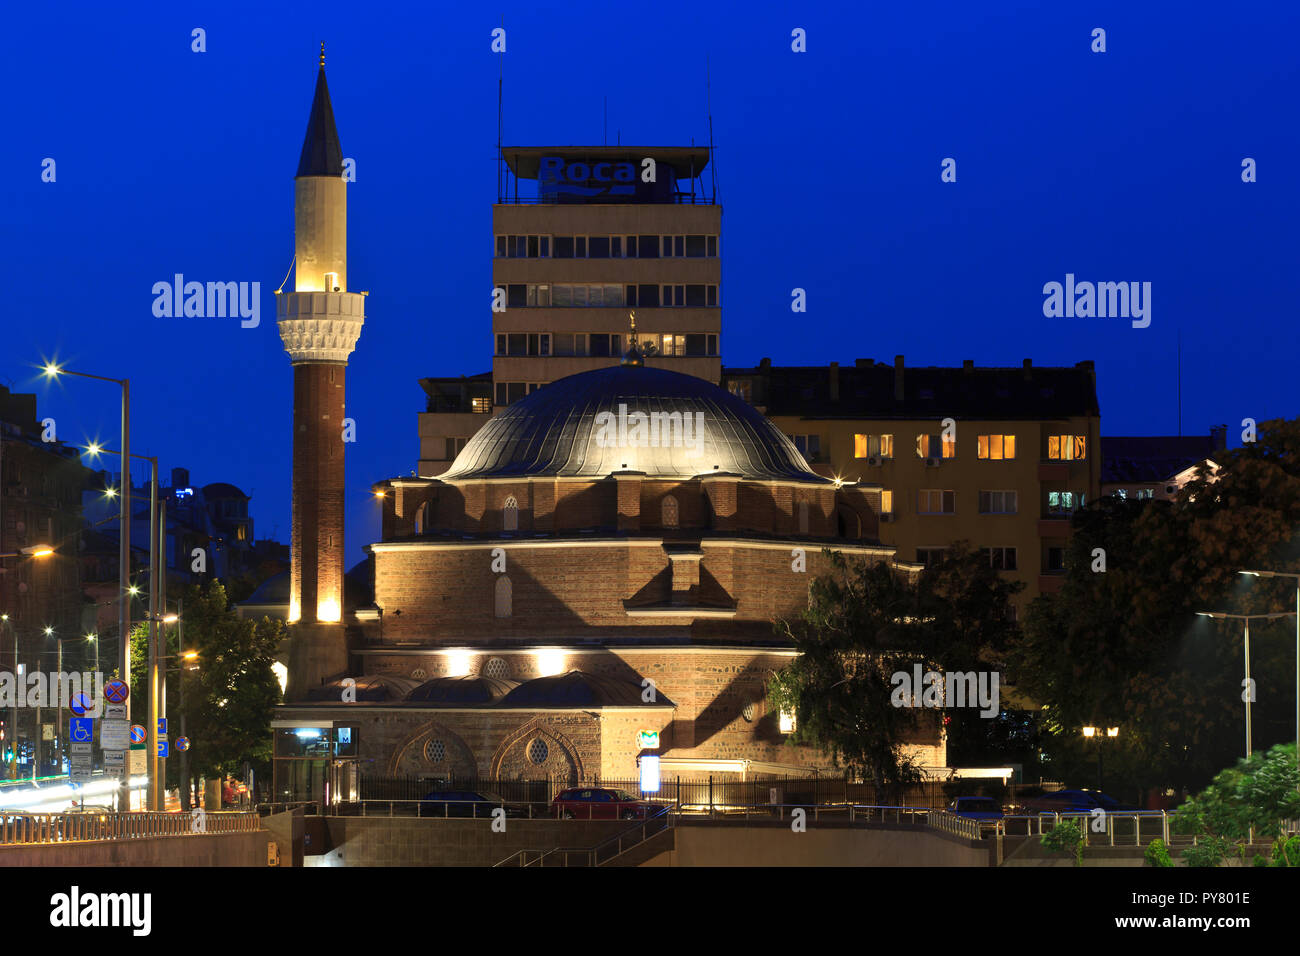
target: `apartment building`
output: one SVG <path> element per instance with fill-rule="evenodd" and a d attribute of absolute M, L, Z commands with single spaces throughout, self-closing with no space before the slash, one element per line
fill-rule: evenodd
<path fill-rule="evenodd" d="M 494 297 L 491 316 L 493 354 L 491 377 L 423 379 L 429 405 L 420 417 L 420 476 L 439 475 L 489 416 L 547 383 L 576 373 L 617 364 L 631 343 L 630 313 L 635 313 L 635 336 L 648 364 L 720 382 L 721 271 L 720 248 L 721 208 L 704 177 L 710 158 L 708 147 L 594 147 L 509 147 L 502 149 L 502 187 L 493 209 L 492 266 Z"/>
<path fill-rule="evenodd" d="M 757 368 L 724 368 L 723 385 L 758 408 L 789 435 L 817 473 L 849 482 L 863 481 L 883 485 L 880 541 L 897 549 L 897 560 L 933 564 L 958 540 L 982 550 L 994 567 L 1026 585 L 1017 602 L 1020 609 L 1039 594 L 1056 590 L 1062 581 L 1072 513 L 1100 494 L 1099 416 L 1093 363 L 1087 360 L 1072 367 L 1034 367 L 1028 358 L 1020 368 L 978 368 L 969 360 L 960 367 L 905 367 L 903 355 L 891 365 L 860 358 L 852 366 L 775 367 L 765 358 Z"/>

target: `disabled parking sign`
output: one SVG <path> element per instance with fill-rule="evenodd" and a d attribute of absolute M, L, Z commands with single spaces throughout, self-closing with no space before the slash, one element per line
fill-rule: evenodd
<path fill-rule="evenodd" d="M 89 743 L 93 741 L 94 735 L 94 720 L 90 718 L 79 717 L 70 719 L 70 740 L 75 743 Z"/>

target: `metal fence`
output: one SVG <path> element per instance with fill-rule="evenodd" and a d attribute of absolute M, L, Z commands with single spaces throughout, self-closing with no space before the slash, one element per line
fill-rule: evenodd
<path fill-rule="evenodd" d="M 136 812 L 104 811 L 87 813 L 26 813 L 0 812 L 0 845 L 23 845 L 136 839 L 158 837 L 254 832 L 260 829 L 259 815 L 255 812 L 235 811 L 204 811 L 196 813 Z"/>
<path fill-rule="evenodd" d="M 856 782 L 840 777 L 788 777 L 746 781 L 709 777 L 665 777 L 657 791 L 642 791 L 639 779 L 615 778 L 586 780 L 579 786 L 622 789 L 643 800 L 670 803 L 684 809 L 701 809 L 787 805 L 810 807 L 832 804 L 870 806 L 885 805 L 940 809 L 948 803 L 939 780 L 897 790 L 886 797 L 873 784 Z M 361 775 L 359 797 L 361 801 L 386 800 L 419 800 L 432 791 L 475 790 L 496 794 L 508 803 L 550 802 L 571 784 L 544 779 L 518 780 Z"/>

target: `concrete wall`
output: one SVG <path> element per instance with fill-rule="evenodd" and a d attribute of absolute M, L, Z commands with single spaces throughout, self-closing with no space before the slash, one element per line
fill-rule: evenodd
<path fill-rule="evenodd" d="M 255 831 L 247 833 L 182 835 L 117 841 L 73 842 L 60 844 L 0 846 L 0 868 L 44 867 L 131 867 L 154 866 L 180 867 L 267 866 L 267 844 L 276 841 L 267 832 Z"/>
<path fill-rule="evenodd" d="M 818 828 L 811 824 L 806 832 L 796 833 L 787 828 L 692 824 L 676 827 L 675 848 L 646 861 L 645 866 L 743 866 L 747 867 L 850 866 L 990 866 L 989 852 L 985 846 L 919 829 L 878 829 Z"/>
<path fill-rule="evenodd" d="M 505 833 L 493 833 L 490 820 L 443 820 L 423 818 L 382 818 L 324 817 L 325 840 L 324 853 L 305 857 L 306 866 L 491 866 L 522 850 L 544 849 L 557 846 L 587 848 L 626 830 L 630 824 L 625 821 L 601 821 L 507 820 Z"/>

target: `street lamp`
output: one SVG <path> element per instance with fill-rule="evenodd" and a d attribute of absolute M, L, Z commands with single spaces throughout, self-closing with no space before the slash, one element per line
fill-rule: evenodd
<path fill-rule="evenodd" d="M 1102 727 L 1086 726 L 1081 729 L 1086 738 L 1097 738 L 1098 744 L 1097 754 L 1098 758 L 1098 784 L 1097 788 L 1099 793 L 1103 791 L 1103 772 L 1101 740 L 1108 738 L 1113 739 L 1118 737 L 1119 727 L 1106 728 L 1103 736 Z"/>
<path fill-rule="evenodd" d="M 1216 620 L 1232 619 L 1245 621 L 1244 644 L 1245 670 L 1245 684 L 1246 692 L 1243 696 L 1245 704 L 1245 743 L 1247 760 L 1252 753 L 1251 718 L 1251 706 L 1254 694 L 1250 673 L 1250 621 L 1257 619 L 1274 620 L 1292 615 L 1297 612 L 1280 612 L 1265 614 L 1244 615 L 1221 612 L 1195 612 L 1200 616 Z"/>
<path fill-rule="evenodd" d="M 1261 578 L 1290 578 L 1295 580 L 1296 584 L 1296 721 L 1297 767 L 1300 768 L 1300 573 L 1254 570 L 1242 570 L 1239 574 Z"/>
<path fill-rule="evenodd" d="M 129 585 L 130 545 L 130 512 L 131 482 L 130 478 L 129 379 L 119 379 L 72 371 L 61 367 L 55 362 L 46 362 L 43 372 L 47 379 L 55 380 L 60 374 L 118 384 L 121 389 L 121 464 L 122 490 L 120 501 L 119 562 L 119 590 L 121 598 L 119 609 L 119 672 L 123 681 L 130 683 L 130 661 L 129 646 L 130 624 L 130 604 L 126 593 Z M 121 807 L 129 809 L 129 789 L 125 773 L 123 774 L 119 797 Z M 125 702 L 127 718 L 130 718 L 130 698 Z"/>

